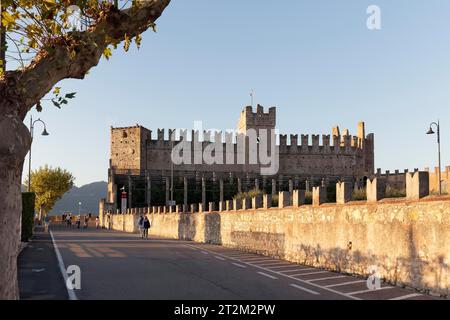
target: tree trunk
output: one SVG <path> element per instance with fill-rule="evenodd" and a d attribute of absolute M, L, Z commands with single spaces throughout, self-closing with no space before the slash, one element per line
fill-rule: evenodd
<path fill-rule="evenodd" d="M 1 237 L 0 250 L 0 300 L 5 299 L 19 299 L 19 294 L 17 276 L 17 256 L 20 245 L 21 229 L 21 214 L 22 210 L 21 189 L 21 179 L 24 157 L 29 149 L 31 138 L 28 130 L 19 117 L 12 115 L 0 115 L 0 182 L 1 186 L 0 197 L 0 233 Z M 4 108 L 1 101 L 0 103 L 0 109 Z"/>
<path fill-rule="evenodd" d="M 43 47 L 26 68 L 7 72 L 0 77 L 0 231 L 0 299 L 17 299 L 19 296 L 17 278 L 17 254 L 20 242 L 21 220 L 21 178 L 24 159 L 29 149 L 31 141 L 30 134 L 23 121 L 29 110 L 45 96 L 59 81 L 69 78 L 82 79 L 90 69 L 97 65 L 106 47 L 111 43 L 110 39 L 120 42 L 124 40 L 126 36 L 132 38 L 146 31 L 160 16 L 164 10 L 169 4 L 171 0 L 154 0 L 152 1 L 140 1 L 140 6 L 120 10 L 110 10 L 100 17 L 89 30 L 79 33 L 75 32 L 66 37 L 60 37 L 48 45 Z M 72 56 L 71 52 L 75 52 L 76 56 Z"/>

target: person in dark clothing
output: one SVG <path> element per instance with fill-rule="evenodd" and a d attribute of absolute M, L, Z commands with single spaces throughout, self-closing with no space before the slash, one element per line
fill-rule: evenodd
<path fill-rule="evenodd" d="M 146 216 L 145 215 L 143 223 L 144 233 L 143 238 L 148 239 L 148 231 L 151 225 L 150 226 L 150 222 Z"/>
<path fill-rule="evenodd" d="M 144 236 L 144 217 L 141 215 L 139 218 L 138 223 L 138 227 L 140 235 L 143 240 Z"/>

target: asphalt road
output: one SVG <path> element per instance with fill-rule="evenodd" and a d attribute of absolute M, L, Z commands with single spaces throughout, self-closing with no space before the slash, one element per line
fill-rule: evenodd
<path fill-rule="evenodd" d="M 52 227 L 52 235 L 57 248 L 51 258 L 50 253 L 53 246 L 49 239 L 39 242 L 34 242 L 23 254 L 20 270 L 21 293 L 24 299 L 42 299 L 53 298 L 60 294 L 60 299 L 68 298 L 57 290 L 53 295 L 48 293 L 43 294 L 48 269 L 53 273 L 61 268 L 54 265 L 59 263 L 63 269 L 71 265 L 79 266 L 81 273 L 81 289 L 72 291 L 68 297 L 74 299 L 124 299 L 231 300 L 253 299 L 260 300 L 304 300 L 319 299 L 328 300 L 371 299 L 424 300 L 434 299 L 411 290 L 383 284 L 380 290 L 369 290 L 364 279 L 304 266 L 219 246 L 183 241 L 159 239 L 142 240 L 136 235 L 113 231 L 91 229 L 81 230 Z M 60 283 L 55 287 L 61 288 L 62 275 L 51 281 Z M 59 252 L 60 258 L 58 261 L 55 252 Z M 30 282 L 35 284 L 33 288 L 28 287 Z M 31 272 L 36 270 L 47 269 L 40 272 Z"/>

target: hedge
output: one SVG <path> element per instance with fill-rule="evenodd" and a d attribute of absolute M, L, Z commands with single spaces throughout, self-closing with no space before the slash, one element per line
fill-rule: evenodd
<path fill-rule="evenodd" d="M 32 236 L 33 232 L 34 219 L 35 199 L 35 193 L 27 192 L 22 194 L 22 227 L 21 240 L 27 243 Z"/>

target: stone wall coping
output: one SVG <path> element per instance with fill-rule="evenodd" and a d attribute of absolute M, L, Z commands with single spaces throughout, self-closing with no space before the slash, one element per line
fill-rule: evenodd
<path fill-rule="evenodd" d="M 358 206 L 371 206 L 393 204 L 404 204 L 406 205 L 416 203 L 444 202 L 450 201 L 450 195 L 438 196 L 440 195 L 433 195 L 418 199 L 396 198 L 386 198 L 382 199 L 377 202 L 370 203 L 364 200 L 356 201 L 351 201 L 344 204 L 330 203 L 325 203 L 320 205 L 320 207 L 343 207 L 347 206 L 351 207 Z M 228 211 L 224 210 L 223 211 L 215 210 L 211 212 L 204 211 L 205 214 L 210 213 L 216 213 L 220 212 L 223 213 L 227 212 L 231 214 L 234 212 L 264 211 L 273 210 L 271 211 L 289 209 L 295 208 L 292 206 L 288 206 L 284 208 L 272 207 L 265 209 L 266 208 L 248 209 L 244 209 L 232 210 Z M 173 212 L 171 213 L 168 212 L 164 213 L 159 213 L 169 215 L 172 214 L 198 214 L 199 212 L 192 213 L 190 212 L 178 212 L 180 213 Z M 132 213 L 118 214 L 113 213 L 113 215 L 124 215 L 137 216 L 141 213 L 136 213 Z M 313 204 L 303 204 L 297 208 L 308 207 L 313 207 Z M 154 214 L 157 215 L 158 213 L 144 213 L 144 215 L 150 214 L 150 215 Z"/>

